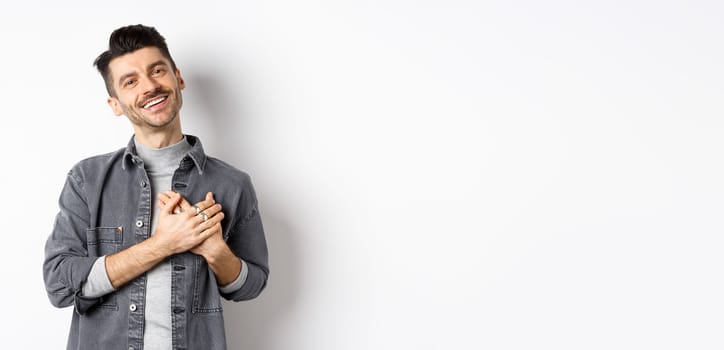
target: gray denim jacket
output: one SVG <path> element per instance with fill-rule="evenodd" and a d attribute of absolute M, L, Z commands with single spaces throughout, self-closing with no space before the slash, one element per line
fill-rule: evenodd
<path fill-rule="evenodd" d="M 46 243 L 43 273 L 47 293 L 52 304 L 57 307 L 75 306 L 66 349 L 142 350 L 146 277 L 142 275 L 111 293 L 99 298 L 87 298 L 82 295 L 82 286 L 97 258 L 118 252 L 150 237 L 152 201 L 156 200 L 142 161 L 136 154 L 133 137 L 128 146 L 115 152 L 86 159 L 75 165 L 69 173 L 59 200 L 60 211 L 57 215 L 53 230 Z M 254 190 L 249 175 L 221 161 L 206 155 L 198 138 L 186 135 L 192 149 L 181 162 L 172 179 L 172 189 L 193 203 L 203 200 L 206 192 L 213 192 L 225 215 L 222 224 L 224 239 L 234 253 L 245 261 L 248 267 L 247 279 L 241 289 L 228 294 L 221 294 L 214 275 L 202 257 L 188 252 L 169 257 L 172 267 L 172 349 L 226 349 L 221 297 L 229 300 L 240 301 L 254 298 L 265 288 L 269 272 L 267 247 Z"/>

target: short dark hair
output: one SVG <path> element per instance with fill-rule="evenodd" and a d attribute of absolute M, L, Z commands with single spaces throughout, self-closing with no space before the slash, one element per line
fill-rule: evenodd
<path fill-rule="evenodd" d="M 95 59 L 94 64 L 102 76 L 104 80 L 107 91 L 110 96 L 115 96 L 113 85 L 110 74 L 109 64 L 113 59 L 146 47 L 155 47 L 159 49 L 162 55 L 170 61 L 172 69 L 176 71 L 176 65 L 170 54 L 164 37 L 153 27 L 138 24 L 121 27 L 115 30 L 111 33 L 108 50 L 102 53 Z"/>

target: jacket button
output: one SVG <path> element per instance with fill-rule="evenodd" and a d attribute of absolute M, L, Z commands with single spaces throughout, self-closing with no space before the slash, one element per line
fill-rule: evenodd
<path fill-rule="evenodd" d="M 139 221 L 136 221 L 135 225 L 140 228 L 141 227 L 143 227 L 143 221 L 141 220 L 137 220 Z"/>
<path fill-rule="evenodd" d="M 129 309 L 130 311 L 135 312 L 137 310 L 137 306 L 134 304 L 130 304 Z"/>
<path fill-rule="evenodd" d="M 142 187 L 146 187 L 147 183 L 145 181 L 141 181 L 141 185 Z"/>
<path fill-rule="evenodd" d="M 183 308 L 175 308 L 174 307 L 173 312 L 177 314 L 182 313 L 186 310 Z"/>

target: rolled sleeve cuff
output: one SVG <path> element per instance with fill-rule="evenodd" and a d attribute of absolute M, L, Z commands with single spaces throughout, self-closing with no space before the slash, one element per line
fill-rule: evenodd
<path fill-rule="evenodd" d="M 244 284 L 248 275 L 248 267 L 246 263 L 240 258 L 241 264 L 241 270 L 238 277 L 231 283 L 224 286 L 220 286 L 219 289 L 224 294 L 232 293 L 240 289 Z"/>
<path fill-rule="evenodd" d="M 112 285 L 106 270 L 105 260 L 106 256 L 102 256 L 95 261 L 93 265 L 86 281 L 82 287 L 82 295 L 86 298 L 92 299 L 93 298 L 97 298 L 112 292 L 115 290 Z"/>

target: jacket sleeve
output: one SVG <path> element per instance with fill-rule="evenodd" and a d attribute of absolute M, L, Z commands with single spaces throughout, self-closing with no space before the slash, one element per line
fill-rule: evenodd
<path fill-rule="evenodd" d="M 228 234 L 227 243 L 233 252 L 247 264 L 248 272 L 246 279 L 241 288 L 233 292 L 220 294 L 227 300 L 239 301 L 252 299 L 258 296 L 265 287 L 267 282 L 269 273 L 268 252 L 264 231 L 254 189 L 247 175 L 243 184 L 243 189 L 239 211 L 240 219 Z"/>
<path fill-rule="evenodd" d="M 43 266 L 43 274 L 46 290 L 51 303 L 57 307 L 66 307 L 75 304 L 76 311 L 82 314 L 102 299 L 100 298 L 86 298 L 82 296 L 82 287 L 89 274 L 94 263 L 98 258 L 88 256 L 86 231 L 88 227 L 90 214 L 83 190 L 83 183 L 81 179 L 72 169 L 68 174 L 65 184 L 60 196 L 59 203 L 60 210 L 56 217 L 53 229 L 46 242 Z"/>

